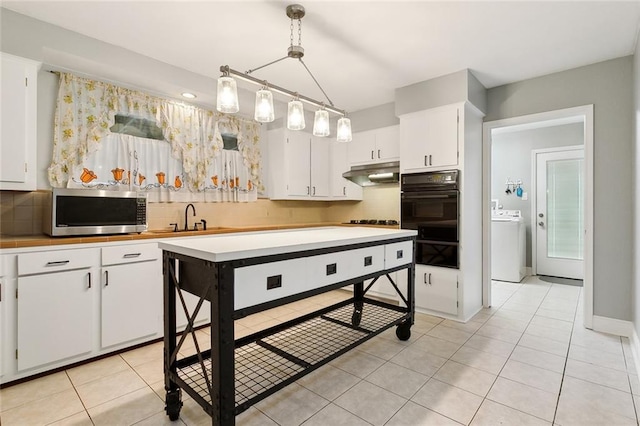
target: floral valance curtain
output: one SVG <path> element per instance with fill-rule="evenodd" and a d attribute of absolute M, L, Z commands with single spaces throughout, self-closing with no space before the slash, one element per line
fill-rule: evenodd
<path fill-rule="evenodd" d="M 187 200 L 192 201 L 254 201 L 262 187 L 260 174 L 259 124 L 253 122 L 221 114 L 102 82 L 87 79 L 61 72 L 59 93 L 55 117 L 54 140 L 52 163 L 48 171 L 52 187 L 77 187 L 147 191 L 155 201 Z M 153 121 L 161 130 L 165 140 L 149 139 L 112 132 L 116 114 Z M 230 133 L 238 138 L 238 151 L 223 151 L 222 133 Z"/>

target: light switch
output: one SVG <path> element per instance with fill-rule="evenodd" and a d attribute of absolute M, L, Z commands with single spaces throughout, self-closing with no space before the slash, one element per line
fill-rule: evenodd
<path fill-rule="evenodd" d="M 527 192 L 523 192 L 522 195 L 522 200 L 526 200 L 524 201 L 528 200 L 528 194 Z"/>

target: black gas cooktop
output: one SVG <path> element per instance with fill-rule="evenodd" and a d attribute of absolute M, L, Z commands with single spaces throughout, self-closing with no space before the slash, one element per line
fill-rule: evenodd
<path fill-rule="evenodd" d="M 367 219 L 360 219 L 358 220 L 351 220 L 347 223 L 352 224 L 358 224 L 379 225 L 397 225 L 399 224 L 397 220 L 389 220 Z"/>

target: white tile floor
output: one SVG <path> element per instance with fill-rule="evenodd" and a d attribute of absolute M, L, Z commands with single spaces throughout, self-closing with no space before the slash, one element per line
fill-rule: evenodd
<path fill-rule="evenodd" d="M 625 338 L 593 332 L 583 328 L 581 318 L 580 288 L 546 283 L 530 276 L 523 284 L 493 282 L 493 307 L 482 311 L 466 325 L 419 313 L 409 342 L 399 342 L 392 329 L 364 344 L 252 407 L 237 418 L 238 425 L 496 425 L 616 425 L 637 424 L 636 406 L 640 401 L 640 382 L 631 359 L 629 341 Z M 178 422 L 170 422 L 163 411 L 162 343 L 151 345 L 5 389 L 0 391 L 0 417 L 2 425 L 209 425 L 212 420 L 195 402 L 187 397 Z M 241 336 L 345 298 L 345 293 L 337 291 L 236 321 L 236 335 Z M 209 338 L 203 330 L 198 332 L 205 343 Z"/>

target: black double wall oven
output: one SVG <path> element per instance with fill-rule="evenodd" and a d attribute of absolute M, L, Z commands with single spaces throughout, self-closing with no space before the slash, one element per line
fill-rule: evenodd
<path fill-rule="evenodd" d="M 406 229 L 413 229 L 418 231 L 415 256 L 417 264 L 454 268 L 459 269 L 459 170 L 444 171 L 409 174 L 403 174 L 401 178 L 401 228 Z"/>

